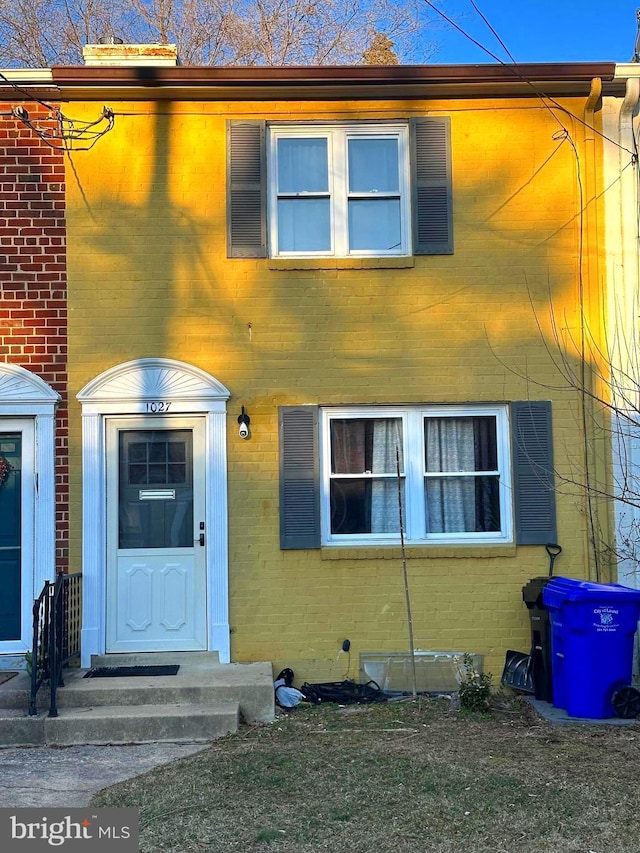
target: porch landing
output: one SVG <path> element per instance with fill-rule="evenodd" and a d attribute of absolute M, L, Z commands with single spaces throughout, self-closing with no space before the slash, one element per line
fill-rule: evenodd
<path fill-rule="evenodd" d="M 83 678 L 88 670 L 71 668 L 63 670 L 64 686 L 57 691 L 58 717 L 48 718 L 49 693 L 45 685 L 38 692 L 38 716 L 28 717 L 30 681 L 25 672 L 0 685 L 0 746 L 110 744 L 158 742 L 206 742 L 236 730 L 241 719 L 249 723 L 270 722 L 274 717 L 273 675 L 270 663 L 220 664 L 215 653 L 186 653 L 121 654 L 92 657 L 92 667 L 168 664 L 179 664 L 180 668 L 175 676 Z"/>

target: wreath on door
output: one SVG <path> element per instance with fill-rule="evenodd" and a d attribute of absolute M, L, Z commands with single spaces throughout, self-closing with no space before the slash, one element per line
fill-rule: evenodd
<path fill-rule="evenodd" d="M 4 486 L 12 470 L 12 467 L 8 461 L 4 456 L 0 455 L 0 489 Z"/>

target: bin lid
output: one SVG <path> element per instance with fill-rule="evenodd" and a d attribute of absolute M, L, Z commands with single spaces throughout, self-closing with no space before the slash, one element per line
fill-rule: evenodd
<path fill-rule="evenodd" d="M 543 577 L 533 578 L 526 584 L 522 588 L 522 599 L 529 610 L 533 610 L 537 608 L 541 610 L 545 608 L 542 602 L 542 591 L 551 579 L 547 574 Z"/>
<path fill-rule="evenodd" d="M 558 576 L 552 579 L 542 590 L 543 600 L 546 605 L 557 608 L 564 603 L 578 603 L 582 602 L 631 604 L 640 603 L 640 590 L 615 583 L 599 583 Z"/>
<path fill-rule="evenodd" d="M 541 595 L 543 588 L 553 579 L 548 576 L 538 576 L 530 579 L 528 583 L 522 587 L 522 594 L 523 602 L 528 605 L 538 604 L 539 606 L 542 602 Z"/>

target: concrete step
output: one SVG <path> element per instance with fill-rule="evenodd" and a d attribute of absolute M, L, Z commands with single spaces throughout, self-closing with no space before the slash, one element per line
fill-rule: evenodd
<path fill-rule="evenodd" d="M 200 666 L 214 664 L 219 666 L 219 657 L 217 652 L 199 651 L 201 652 L 164 652 L 142 653 L 123 653 L 99 655 L 91 655 L 91 667 L 97 667 L 160 665 L 176 664 L 186 667 Z"/>
<path fill-rule="evenodd" d="M 28 717 L 30 680 L 26 673 L 21 673 L 0 685 L 0 745 L 61 745 L 184 741 L 207 742 L 237 729 L 240 717 L 249 722 L 271 722 L 274 717 L 273 675 L 271 665 L 266 662 L 243 664 L 219 664 L 216 653 L 162 653 L 95 656 L 92 666 L 126 666 L 176 663 L 180 667 L 175 676 L 158 676 L 85 678 L 86 670 L 69 668 L 63 671 L 64 685 L 57 690 L 58 717 L 48 718 L 49 691 L 44 685 L 38 697 L 38 715 Z"/>
<path fill-rule="evenodd" d="M 273 682 L 270 663 L 243 664 L 216 664 L 183 666 L 175 676 L 158 676 L 85 678 L 86 670 L 68 669 L 63 671 L 64 686 L 57 690 L 57 703 L 59 708 L 119 705 L 123 706 L 149 704 L 153 705 L 194 703 L 211 705 L 221 701 L 233 701 L 238 703 L 242 718 L 247 722 L 268 722 L 274 718 Z M 28 709 L 30 682 L 27 674 L 21 674 L 0 686 L 0 708 Z M 38 699 L 38 708 L 48 707 L 48 692 L 42 687 Z"/>
<path fill-rule="evenodd" d="M 69 708 L 60 709 L 58 717 L 51 718 L 43 711 L 36 717 L 29 717 L 15 710 L 0 710 L 0 742 L 4 745 L 47 745 L 110 744 L 157 742 L 207 742 L 237 730 L 239 722 L 239 706 L 233 702 L 219 702 L 214 705 L 186 704 L 147 705 Z"/>
<path fill-rule="evenodd" d="M 40 713 L 39 717 L 29 717 L 23 708 L 0 708 L 0 743 L 1 747 L 12 746 L 36 746 L 45 745 L 44 715 Z"/>

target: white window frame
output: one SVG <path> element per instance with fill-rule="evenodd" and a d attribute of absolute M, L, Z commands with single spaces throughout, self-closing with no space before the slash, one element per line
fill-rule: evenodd
<path fill-rule="evenodd" d="M 507 405 L 458 405 L 324 408 L 320 420 L 321 524 L 322 546 L 367 546 L 379 544 L 397 544 L 401 541 L 398 533 L 382 533 L 358 535 L 331 534 L 330 492 L 331 470 L 330 423 L 332 419 L 351 418 L 400 418 L 402 422 L 405 485 L 403 510 L 405 531 L 404 536 L 407 545 L 433 544 L 505 544 L 513 541 L 513 500 L 512 495 L 509 414 Z M 469 417 L 492 416 L 496 418 L 496 434 L 500 512 L 500 532 L 426 533 L 424 439 L 423 419 L 428 418 Z"/>
<path fill-rule="evenodd" d="M 269 240 L 271 257 L 289 258 L 356 257 L 409 256 L 411 252 L 411 195 L 409 151 L 410 147 L 408 123 L 379 123 L 362 122 L 356 123 L 328 125 L 276 125 L 268 127 L 268 166 L 267 177 L 269 201 Z M 277 143 L 280 138 L 326 138 L 328 150 L 328 194 L 330 202 L 330 219 L 331 249 L 324 251 L 280 252 L 278 242 L 278 186 Z M 401 239 L 399 247 L 389 250 L 349 250 L 348 217 L 348 140 L 357 138 L 398 139 L 398 159 Z M 327 194 L 316 192 L 302 195 L 311 198 Z M 396 197 L 396 194 L 385 194 L 375 197 Z M 368 194 L 356 194 L 356 196 L 366 198 Z"/>

